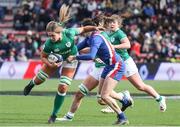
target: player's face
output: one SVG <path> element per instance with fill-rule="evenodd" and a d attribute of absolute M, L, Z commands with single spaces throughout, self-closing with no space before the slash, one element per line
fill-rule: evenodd
<path fill-rule="evenodd" d="M 110 22 L 109 25 L 109 29 L 112 31 L 116 31 L 119 27 L 118 21 L 114 20 Z"/>
<path fill-rule="evenodd" d="M 49 32 L 47 33 L 50 38 L 53 42 L 55 42 L 59 40 L 60 40 L 60 35 L 62 34 L 54 32 L 53 32 Z"/>

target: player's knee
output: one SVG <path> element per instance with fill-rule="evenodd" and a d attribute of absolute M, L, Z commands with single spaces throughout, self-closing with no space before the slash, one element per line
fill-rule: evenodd
<path fill-rule="evenodd" d="M 48 74 L 47 74 L 41 70 L 37 73 L 35 80 L 36 85 L 40 84 L 46 80 L 48 78 L 49 78 Z"/>
<path fill-rule="evenodd" d="M 72 79 L 66 76 L 61 76 L 60 80 L 60 84 L 62 84 L 71 85 Z"/>
<path fill-rule="evenodd" d="M 60 93 L 66 93 L 68 89 L 68 86 L 66 85 L 59 85 L 58 90 Z"/>
<path fill-rule="evenodd" d="M 83 84 L 82 84 L 78 86 L 81 93 L 86 96 L 89 92 L 88 88 Z"/>

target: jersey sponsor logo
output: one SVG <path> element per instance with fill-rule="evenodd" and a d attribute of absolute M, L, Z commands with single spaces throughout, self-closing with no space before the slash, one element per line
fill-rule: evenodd
<path fill-rule="evenodd" d="M 71 49 L 68 50 L 60 53 L 61 54 L 67 54 L 71 52 Z"/>
<path fill-rule="evenodd" d="M 54 52 L 59 52 L 60 50 L 61 49 L 58 48 L 54 49 Z"/>
<path fill-rule="evenodd" d="M 69 42 L 68 41 L 65 45 L 68 47 L 71 47 L 71 43 Z"/>

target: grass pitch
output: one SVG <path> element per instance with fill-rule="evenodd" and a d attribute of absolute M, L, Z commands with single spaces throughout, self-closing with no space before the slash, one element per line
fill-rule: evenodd
<path fill-rule="evenodd" d="M 77 111 L 73 121 L 69 122 L 57 122 L 52 125 L 48 125 L 47 122 L 49 116 L 52 110 L 54 98 L 56 92 L 58 80 L 49 80 L 41 86 L 35 88 L 32 93 L 32 95 L 34 91 L 39 92 L 43 91 L 42 96 L 32 96 L 10 95 L 0 95 L 0 126 L 112 126 L 116 119 L 116 114 L 102 114 L 99 110 L 103 107 L 96 103 L 96 97 L 92 96 L 85 97 L 79 110 Z M 180 100 L 176 99 L 167 99 L 167 107 L 168 107 L 167 111 L 163 113 L 159 111 L 158 107 L 158 103 L 157 103 L 152 99 L 148 99 L 136 98 L 134 95 L 135 106 L 131 109 L 130 107 L 125 113 L 128 118 L 130 122 L 130 126 L 180 126 L 180 109 L 179 111 L 180 104 Z M 169 82 L 165 81 L 146 81 L 147 83 L 152 84 L 154 88 L 162 94 L 167 95 L 176 95 L 174 94 L 180 95 L 180 86 L 179 82 L 173 81 Z M 28 82 L 27 80 L 0 80 L 0 94 L 8 93 L 13 94 L 13 92 L 17 92 L 17 93 L 21 94 L 24 87 Z M 141 92 L 140 92 L 130 85 L 129 81 L 123 81 L 118 84 L 117 91 L 128 89 L 132 93 L 145 95 Z M 73 98 L 73 96 L 67 96 L 65 100 L 64 104 L 61 110 L 58 115 L 58 117 L 63 117 L 64 114 L 67 113 Z M 74 86 L 71 86 L 69 91 L 73 92 L 73 91 L 77 90 L 77 86 L 81 81 L 73 81 Z M 46 96 L 46 92 L 47 93 L 51 92 L 50 96 Z M 96 90 L 92 91 L 95 92 Z"/>

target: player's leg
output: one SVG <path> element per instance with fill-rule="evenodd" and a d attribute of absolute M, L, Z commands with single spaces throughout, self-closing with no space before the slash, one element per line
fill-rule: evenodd
<path fill-rule="evenodd" d="M 62 121 L 70 121 L 72 120 L 74 116 L 76 111 L 77 111 L 81 104 L 81 102 L 84 96 L 86 96 L 89 92 L 90 91 L 97 87 L 99 81 L 95 79 L 95 78 L 90 75 L 83 81 L 84 82 L 80 85 L 79 86 L 79 91 L 77 91 L 74 97 L 74 99 L 72 103 L 71 107 L 68 113 L 62 118 L 57 118 L 57 120 Z"/>
<path fill-rule="evenodd" d="M 66 95 L 66 93 L 68 90 L 68 88 L 71 84 L 72 79 L 75 73 L 77 65 L 77 61 L 76 61 L 72 63 L 63 62 L 61 74 L 60 81 L 58 88 L 58 90 L 55 97 L 54 101 L 54 105 L 53 110 L 50 117 L 48 121 L 48 123 L 54 123 L 56 119 L 57 115 L 57 114 L 63 103 Z"/>
<path fill-rule="evenodd" d="M 129 59 L 125 61 L 126 69 L 125 74 L 127 78 L 138 90 L 143 91 L 155 98 L 158 103 L 159 101 L 160 109 L 161 111 L 165 111 L 166 110 L 166 106 L 165 97 L 159 95 L 155 89 L 151 86 L 144 83 L 139 74 L 138 71 L 137 67 L 132 58 L 129 58 Z"/>
<path fill-rule="evenodd" d="M 124 67 L 125 67 L 124 63 L 121 63 L 119 62 L 114 65 L 108 66 L 105 67 L 101 76 L 101 77 L 105 79 L 102 87 L 101 93 L 101 97 L 108 105 L 109 106 L 116 112 L 118 119 L 116 123 L 114 124 L 122 125 L 127 124 L 129 123 L 126 117 L 125 116 L 125 115 L 121 110 L 119 106 L 115 104 L 112 97 L 111 98 L 111 94 L 113 90 L 116 86 L 118 82 L 122 77 L 122 76 L 124 73 Z"/>
<path fill-rule="evenodd" d="M 122 107 L 121 110 L 124 111 L 130 106 L 133 106 L 134 101 L 133 101 L 132 97 L 131 97 L 129 92 L 128 90 L 121 92 L 118 93 L 113 90 L 110 96 L 114 99 L 114 104 L 118 105 L 116 101 L 117 100 L 122 103 Z M 107 106 L 102 109 L 101 110 L 102 113 L 114 113 L 114 111 L 111 107 Z M 106 105 L 106 103 L 102 100 L 100 95 L 98 94 L 97 96 L 97 100 L 100 105 Z M 98 93 L 100 93 L 101 89 L 102 89 L 102 85 L 101 81 L 100 81 L 98 89 Z"/>
<path fill-rule="evenodd" d="M 133 98 L 131 96 L 129 91 L 128 90 L 124 90 L 126 91 L 120 92 L 118 93 L 114 91 L 111 93 L 111 97 L 119 101 L 122 105 L 121 110 L 124 111 L 129 107 L 133 107 L 134 103 Z M 111 107 L 107 106 L 102 109 L 101 110 L 102 113 L 114 113 L 114 112 Z M 102 104 L 102 101 L 101 102 Z"/>
<path fill-rule="evenodd" d="M 57 69 L 56 67 L 52 68 L 49 67 L 45 64 L 43 64 L 41 70 L 39 70 L 39 71 L 36 75 L 28 84 L 24 89 L 24 94 L 25 96 L 29 94 L 32 89 L 35 85 L 39 85 L 43 83 L 43 81 L 44 83 L 46 79 L 50 77 L 49 76 Z"/>
<path fill-rule="evenodd" d="M 156 99 L 157 102 L 159 102 L 160 110 L 160 111 L 164 112 L 166 109 L 167 108 L 166 105 L 165 97 L 164 96 L 160 96 L 153 87 L 144 83 L 141 78 L 139 74 L 140 73 L 137 73 L 129 77 L 128 78 L 128 79 L 138 90 L 143 91 L 147 93 Z"/>
<path fill-rule="evenodd" d="M 121 110 L 119 106 L 114 103 L 114 100 L 110 95 L 112 91 L 116 86 L 118 82 L 115 80 L 109 77 L 107 77 L 104 82 L 101 93 L 101 96 L 102 98 L 108 105 L 109 106 L 116 112 L 118 119 L 116 123 L 115 124 L 123 125 L 124 124 L 128 124 L 128 121 L 126 117 L 125 116 L 125 115 Z"/>

